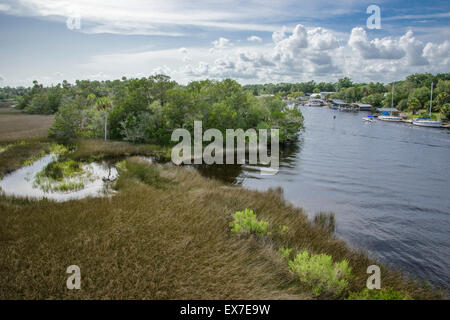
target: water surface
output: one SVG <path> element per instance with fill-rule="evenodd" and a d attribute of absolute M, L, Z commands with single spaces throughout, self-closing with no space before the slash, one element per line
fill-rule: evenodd
<path fill-rule="evenodd" d="M 51 162 L 56 160 L 53 155 L 48 155 L 36 161 L 32 164 L 21 168 L 5 176 L 0 182 L 0 191 L 7 195 L 12 195 L 20 197 L 27 197 L 40 199 L 45 198 L 60 201 L 64 201 L 84 198 L 90 196 L 100 196 L 105 194 L 107 182 L 115 179 L 118 175 L 117 169 L 111 164 L 106 162 L 85 164 L 92 173 L 92 179 L 86 181 L 83 189 L 66 192 L 46 192 L 34 184 L 36 174 L 42 170 Z"/>

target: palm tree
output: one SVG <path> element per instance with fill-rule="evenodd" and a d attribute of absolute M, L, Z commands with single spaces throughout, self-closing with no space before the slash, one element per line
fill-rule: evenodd
<path fill-rule="evenodd" d="M 107 109 L 111 109 L 112 107 L 112 103 L 109 97 L 102 97 L 97 99 L 96 104 L 98 110 L 104 110 L 105 120 L 105 142 L 107 139 Z"/>
<path fill-rule="evenodd" d="M 408 108 L 414 115 L 416 111 L 420 109 L 421 105 L 419 100 L 416 98 L 412 98 L 410 99 L 409 99 L 407 104 L 408 106 Z"/>

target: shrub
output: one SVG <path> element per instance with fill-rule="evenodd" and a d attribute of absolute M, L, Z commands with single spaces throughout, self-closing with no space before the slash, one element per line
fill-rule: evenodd
<path fill-rule="evenodd" d="M 413 300 L 410 296 L 399 291 L 395 291 L 392 287 L 386 287 L 379 290 L 373 289 L 371 290 L 367 288 L 361 291 L 357 292 L 351 292 L 347 300 Z"/>
<path fill-rule="evenodd" d="M 292 248 L 280 248 L 279 250 L 282 258 L 286 258 L 288 259 L 292 251 Z"/>
<path fill-rule="evenodd" d="M 331 256 L 324 254 L 309 254 L 306 250 L 301 253 L 298 253 L 294 259 L 289 261 L 289 265 L 291 272 L 297 275 L 301 283 L 303 283 L 311 287 L 314 295 L 319 296 L 323 294 L 335 297 L 342 295 L 348 287 L 348 281 L 351 277 L 351 269 L 348 264 L 347 259 L 337 263 L 333 263 Z"/>
<path fill-rule="evenodd" d="M 238 233 L 255 234 L 262 237 L 266 235 L 270 235 L 271 234 L 268 230 L 269 223 L 266 221 L 261 220 L 261 221 L 258 220 L 256 214 L 252 211 L 254 210 L 246 209 L 243 211 L 239 211 L 234 214 L 234 220 L 230 223 L 231 231 L 234 234 Z"/>

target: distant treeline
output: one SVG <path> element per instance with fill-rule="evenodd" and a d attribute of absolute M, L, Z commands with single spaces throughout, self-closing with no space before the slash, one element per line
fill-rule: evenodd
<path fill-rule="evenodd" d="M 336 83 L 316 83 L 312 81 L 300 83 L 287 83 L 255 85 L 247 85 L 243 87 L 255 95 L 272 94 L 279 96 L 291 97 L 295 98 L 309 93 L 330 92 L 337 92 L 334 94 L 330 94 L 326 97 L 341 99 L 349 103 L 358 102 L 372 104 L 374 107 L 391 106 L 392 100 L 392 83 L 387 84 L 379 83 L 355 83 L 350 79 L 346 77 L 338 80 Z M 402 81 L 398 81 L 394 83 L 394 107 L 404 111 L 408 110 L 414 112 L 427 107 L 429 104 L 431 83 L 434 83 L 433 99 L 434 111 L 447 112 L 448 117 L 450 98 L 450 73 L 446 73 L 434 75 L 428 73 L 423 74 L 412 74 Z"/>
<path fill-rule="evenodd" d="M 110 81 L 94 81 L 84 80 L 71 84 L 66 81 L 55 86 L 45 87 L 34 80 L 33 87 L 26 89 L 24 94 L 18 97 L 18 103 L 16 107 L 28 113 L 41 114 L 55 114 L 55 122 L 50 131 L 51 136 L 62 139 L 73 139 L 81 137 L 103 137 L 105 118 L 107 118 L 107 134 L 109 138 L 137 142 L 149 142 L 169 145 L 172 132 L 177 128 L 184 128 L 193 132 L 193 120 L 202 120 L 204 130 L 215 127 L 225 133 L 225 129 L 261 129 L 276 128 L 280 129 L 280 141 L 285 142 L 295 137 L 303 123 L 303 117 L 297 109 L 291 109 L 278 97 L 257 98 L 233 80 L 213 81 L 208 80 L 192 82 L 185 86 L 178 84 L 167 76 L 158 75 L 147 78 L 114 80 Z"/>

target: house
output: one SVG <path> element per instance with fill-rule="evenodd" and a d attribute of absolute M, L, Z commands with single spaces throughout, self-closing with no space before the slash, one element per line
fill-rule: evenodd
<path fill-rule="evenodd" d="M 333 105 L 333 106 L 340 107 L 346 106 L 349 104 L 344 101 L 339 99 L 332 99 L 331 101 Z"/>
<path fill-rule="evenodd" d="M 371 111 L 372 107 L 372 105 L 368 104 L 356 103 L 353 105 L 361 111 Z"/>

